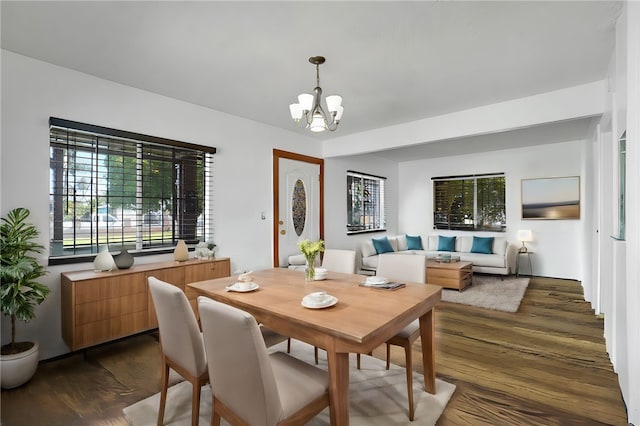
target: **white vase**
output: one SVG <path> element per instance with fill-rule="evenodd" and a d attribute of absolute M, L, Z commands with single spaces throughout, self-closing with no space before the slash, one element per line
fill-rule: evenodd
<path fill-rule="evenodd" d="M 115 263 L 113 258 L 109 251 L 107 246 L 103 246 L 99 253 L 93 261 L 94 269 L 98 271 L 112 271 L 115 267 Z"/>
<path fill-rule="evenodd" d="M 33 347 L 26 351 L 20 353 L 0 356 L 0 367 L 1 387 L 4 389 L 10 389 L 20 386 L 30 380 L 35 373 L 38 365 L 39 357 L 39 345 L 35 341 Z"/>
<path fill-rule="evenodd" d="M 184 240 L 179 240 L 175 248 L 174 253 L 174 259 L 177 261 L 185 261 L 189 259 L 189 255 L 187 246 Z"/>

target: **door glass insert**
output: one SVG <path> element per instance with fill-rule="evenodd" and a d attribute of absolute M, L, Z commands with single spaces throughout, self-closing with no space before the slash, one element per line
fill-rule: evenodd
<path fill-rule="evenodd" d="M 305 228 L 307 207 L 307 199 L 306 192 L 303 181 L 299 179 L 295 182 L 292 198 L 292 217 L 295 233 L 296 231 L 297 236 L 301 236 Z"/>

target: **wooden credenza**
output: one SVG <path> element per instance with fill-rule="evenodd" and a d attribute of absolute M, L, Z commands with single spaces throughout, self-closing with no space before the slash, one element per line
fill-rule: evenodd
<path fill-rule="evenodd" d="M 215 258 L 208 260 L 190 260 L 182 262 L 171 261 L 137 265 L 129 269 L 104 272 L 97 272 L 92 270 L 61 273 L 62 311 L 62 332 L 63 338 L 72 351 L 85 348 L 158 327 L 155 311 L 148 288 L 147 277 L 152 276 L 177 286 L 185 292 L 195 312 L 197 306 L 196 293 L 185 287 L 187 283 L 230 276 L 230 258 Z"/>

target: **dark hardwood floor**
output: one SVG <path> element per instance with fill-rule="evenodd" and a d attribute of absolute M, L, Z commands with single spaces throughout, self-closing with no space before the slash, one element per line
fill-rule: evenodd
<path fill-rule="evenodd" d="M 436 310 L 437 376 L 456 385 L 457 389 L 437 425 L 626 425 L 626 415 L 617 380 L 605 350 L 603 335 L 603 321 L 594 316 L 578 282 L 545 278 L 533 278 L 518 312 L 514 314 L 442 302 Z M 46 425 L 127 425 L 121 409 L 159 391 L 160 361 L 157 336 L 152 332 L 87 351 L 85 356 L 77 354 L 41 364 L 36 375 L 28 384 L 13 390 L 1 390 L 1 421 L 3 426 Z M 403 365 L 404 355 L 400 349 L 392 348 L 392 356 L 395 363 Z M 421 371 L 420 356 L 416 352 L 414 370 Z M 381 358 L 384 354 L 384 348 L 379 348 L 373 354 Z M 420 352 L 419 340 L 413 350 Z M 420 426 L 420 419 L 413 423 Z"/>

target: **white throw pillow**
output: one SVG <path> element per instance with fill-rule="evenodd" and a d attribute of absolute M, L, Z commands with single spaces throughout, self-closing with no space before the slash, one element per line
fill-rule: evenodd
<path fill-rule="evenodd" d="M 395 237 L 387 237 L 388 240 L 390 244 L 394 251 L 395 252 L 399 251 L 398 250 L 398 242 L 397 237 L 393 236 Z"/>
<path fill-rule="evenodd" d="M 397 238 L 397 250 L 395 251 L 406 251 L 407 249 L 407 244 L 406 235 L 399 235 L 395 238 Z"/>

